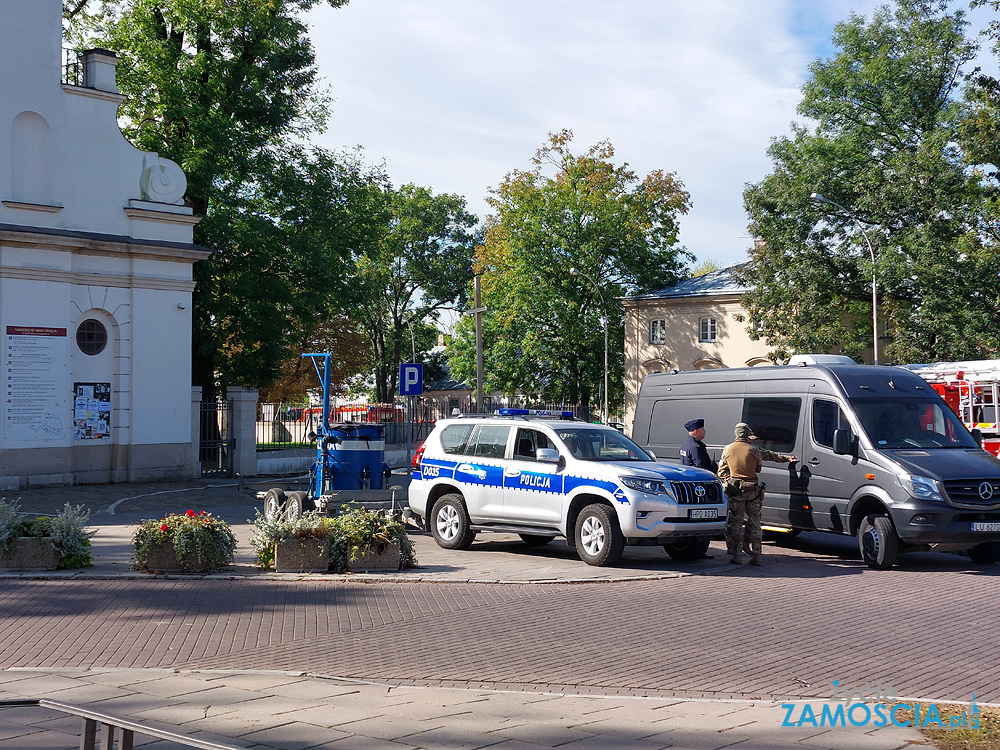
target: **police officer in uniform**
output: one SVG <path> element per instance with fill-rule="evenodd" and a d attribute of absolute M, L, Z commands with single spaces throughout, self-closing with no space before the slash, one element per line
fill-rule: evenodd
<path fill-rule="evenodd" d="M 751 565 L 760 565 L 762 552 L 761 537 L 761 511 L 765 486 L 757 481 L 763 460 L 781 463 L 795 463 L 798 459 L 793 455 L 785 455 L 755 446 L 751 443 L 756 437 L 747 423 L 740 423 L 735 426 L 734 433 L 736 440 L 724 449 L 718 468 L 718 476 L 723 482 L 729 500 L 725 536 L 731 564 L 743 564 L 744 560 L 741 553 L 745 551 L 751 555 L 750 560 Z M 744 513 L 746 517 L 746 528 L 744 531 Z"/>
<path fill-rule="evenodd" d="M 685 423 L 684 427 L 688 432 L 688 436 L 679 449 L 679 453 L 682 465 L 705 469 L 714 473 L 717 471 L 718 466 L 711 458 L 703 440 L 706 433 L 704 419 L 692 419 Z"/>

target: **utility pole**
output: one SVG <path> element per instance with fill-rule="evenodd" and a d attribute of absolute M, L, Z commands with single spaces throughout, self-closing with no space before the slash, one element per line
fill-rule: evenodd
<path fill-rule="evenodd" d="M 476 381 L 476 413 L 482 413 L 483 405 L 483 382 L 484 378 L 483 367 L 482 318 L 482 313 L 488 309 L 481 305 L 480 276 L 475 276 L 474 281 L 474 308 L 465 312 L 466 315 L 475 314 L 476 348 L 476 366 L 477 370 Z"/>

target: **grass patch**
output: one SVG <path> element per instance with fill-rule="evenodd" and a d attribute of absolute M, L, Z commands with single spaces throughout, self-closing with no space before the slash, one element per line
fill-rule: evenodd
<path fill-rule="evenodd" d="M 978 728 L 967 726 L 956 726 L 949 728 L 953 716 L 956 722 L 961 721 L 964 711 L 968 725 L 972 720 L 970 705 L 936 703 L 944 728 L 934 725 L 917 727 L 921 734 L 929 740 L 940 750 L 1000 750 L 1000 707 L 992 706 L 978 706 Z M 896 716 L 902 721 L 913 721 L 914 712 L 899 710 Z M 924 721 L 924 712 L 928 706 L 921 704 L 921 721 Z"/>

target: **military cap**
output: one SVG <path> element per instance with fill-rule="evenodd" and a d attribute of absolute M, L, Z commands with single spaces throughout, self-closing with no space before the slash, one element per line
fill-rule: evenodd
<path fill-rule="evenodd" d="M 684 424 L 685 431 L 691 432 L 695 430 L 703 428 L 705 424 L 705 420 L 700 418 L 698 419 L 694 419 L 689 421 Z"/>

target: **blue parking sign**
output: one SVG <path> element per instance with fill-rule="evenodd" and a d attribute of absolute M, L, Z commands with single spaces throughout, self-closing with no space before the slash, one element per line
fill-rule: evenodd
<path fill-rule="evenodd" d="M 399 394 L 402 396 L 412 396 L 421 395 L 423 391 L 422 363 L 400 363 L 399 386 Z"/>

